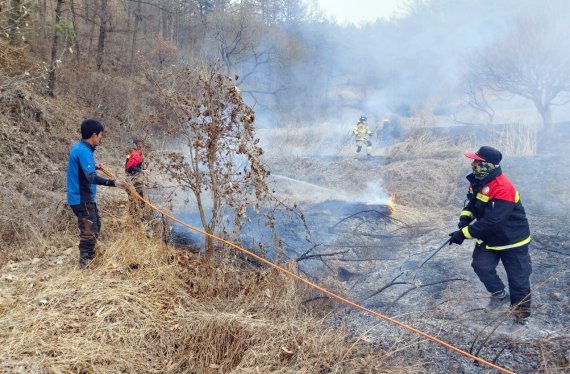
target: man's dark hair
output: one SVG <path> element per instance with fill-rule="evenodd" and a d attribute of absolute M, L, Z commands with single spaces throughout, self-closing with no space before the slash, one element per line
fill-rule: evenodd
<path fill-rule="evenodd" d="M 103 126 L 99 121 L 92 119 L 87 119 L 89 120 L 84 120 L 81 125 L 81 133 L 82 139 L 88 139 L 94 134 L 98 134 L 103 131 L 104 131 L 104 127 Z"/>

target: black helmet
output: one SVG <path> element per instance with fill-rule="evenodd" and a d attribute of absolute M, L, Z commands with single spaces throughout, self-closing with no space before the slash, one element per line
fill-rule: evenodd
<path fill-rule="evenodd" d="M 366 122 L 367 120 L 367 116 L 365 115 L 361 115 L 360 120 L 360 122 Z"/>

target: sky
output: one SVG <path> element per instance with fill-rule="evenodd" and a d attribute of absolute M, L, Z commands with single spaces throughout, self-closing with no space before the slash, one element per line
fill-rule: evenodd
<path fill-rule="evenodd" d="M 353 23 L 357 25 L 369 22 L 374 22 L 377 18 L 391 19 L 399 10 L 400 14 L 406 8 L 406 4 L 411 2 L 408 0 L 318 0 L 318 4 L 327 18 L 335 18 L 338 23 L 342 24 Z"/>

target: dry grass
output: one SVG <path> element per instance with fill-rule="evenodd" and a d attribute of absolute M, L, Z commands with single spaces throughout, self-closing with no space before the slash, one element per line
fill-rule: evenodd
<path fill-rule="evenodd" d="M 61 94 L 52 99 L 38 93 L 34 86 L 19 78 L 18 82 L 0 91 L 0 155 L 0 195 L 0 266 L 11 260 L 16 261 L 46 255 L 61 247 L 67 247 L 75 239 L 75 218 L 65 204 L 65 176 L 69 147 L 80 138 L 79 133 L 80 122 L 89 115 L 85 107 L 72 95 Z M 98 160 L 110 165 L 123 162 L 122 157 L 109 157 L 115 145 L 122 140 L 114 133 L 97 152 Z M 8 49 L 9 57 L 19 61 L 17 66 L 7 65 L 0 68 L 0 81 L 4 74 L 14 75 L 18 73 L 17 67 L 25 64 L 26 60 L 14 50 Z M 70 239 L 71 232 L 74 236 Z"/>
<path fill-rule="evenodd" d="M 69 145 L 76 140 L 78 132 L 70 130 L 78 128 L 78 124 L 74 124 L 72 119 L 64 119 L 59 115 L 64 112 L 63 106 L 69 115 L 77 114 L 77 118 L 81 118 L 80 111 L 63 98 L 50 100 L 27 89 L 23 86 L 15 86 L 0 93 L 0 152 L 3 156 L 0 160 L 0 192 L 2 196 L 0 200 L 0 241 L 2 245 L 0 252 L 0 266 L 10 259 L 18 259 L 40 255 L 59 243 L 60 234 L 70 227 L 69 213 L 65 206 L 65 167 Z M 54 128 L 53 123 L 59 127 Z"/>
<path fill-rule="evenodd" d="M 349 122 L 345 125 L 334 123 L 325 123 L 308 127 L 302 126 L 298 126 L 270 129 L 260 129 L 257 132 L 263 140 L 263 145 L 265 150 L 270 157 L 278 157 L 282 155 L 282 145 L 287 143 L 287 155 L 294 156 L 345 156 L 354 155 L 355 145 L 355 140 L 352 134 L 352 128 L 354 124 Z"/>
<path fill-rule="evenodd" d="M 388 186 L 390 191 L 397 191 L 397 201 L 403 204 L 414 207 L 436 207 L 449 204 L 450 205 L 457 202 L 458 185 L 459 170 L 463 170 L 459 161 L 429 159 L 419 160 L 405 160 L 387 165 L 383 170 L 383 181 Z M 399 186 L 407 186 L 403 189 Z"/>
<path fill-rule="evenodd" d="M 132 373 L 281 372 L 309 373 L 320 372 L 407 372 L 393 367 L 394 363 L 362 341 L 351 341 L 343 331 L 332 330 L 320 320 L 306 314 L 301 304 L 305 292 L 293 281 L 271 270 L 247 271 L 231 264 L 228 256 L 216 263 L 148 240 L 140 228 L 126 224 L 121 217 L 108 227 L 119 225 L 127 228 L 117 236 L 100 244 L 106 250 L 98 256 L 92 268 L 84 271 L 78 270 L 76 249 L 59 265 L 46 258 L 24 264 L 12 263 L 4 269 L 2 302 L 0 308 L 0 372 L 128 372 Z"/>
<path fill-rule="evenodd" d="M 0 154 L 7 155 L 1 159 L 0 244 L 0 372 L 77 373 L 132 373 L 291 372 L 340 372 L 355 373 L 406 372 L 397 361 L 374 349 L 367 343 L 351 340 L 345 332 L 327 327 L 323 320 L 305 309 L 301 300 L 307 293 L 292 281 L 270 270 L 246 270 L 243 264 L 232 264 L 231 256 L 223 256 L 215 263 L 185 252 L 176 251 L 146 237 L 146 232 L 130 222 L 124 214 L 124 196 L 115 200 L 118 191 L 99 193 L 100 205 L 103 221 L 103 231 L 99 241 L 100 253 L 92 268 L 81 272 L 78 268 L 75 219 L 64 203 L 65 168 L 69 146 L 78 138 L 77 128 L 82 119 L 95 115 L 79 101 L 60 93 L 53 99 L 46 98 L 22 85 L 15 85 L 0 94 Z M 117 98 L 109 81 L 105 79 L 102 91 L 89 90 L 94 97 L 93 105 L 112 105 L 108 98 Z M 112 145 L 121 143 L 116 131 L 98 152 L 98 160 L 110 165 L 123 162 L 110 157 Z M 117 108 L 133 111 L 122 102 Z M 64 75 L 60 83 L 69 83 Z"/>
<path fill-rule="evenodd" d="M 20 47 L 15 47 L 0 38 L 0 66 L 2 67 L 0 70 L 0 88 L 2 91 L 15 86 L 19 86 L 24 82 L 29 82 L 34 80 L 41 79 L 41 64 L 30 64 L 28 58 L 24 49 Z"/>
<path fill-rule="evenodd" d="M 461 200 L 460 193 L 463 187 L 460 182 L 462 176 L 466 169 L 466 164 L 462 153 L 469 148 L 468 144 L 458 144 L 450 139 L 436 136 L 423 129 L 411 130 L 405 140 L 391 147 L 387 155 L 387 164 L 382 171 L 382 179 L 388 191 L 396 191 L 398 203 L 410 207 L 423 208 L 427 207 L 434 208 L 445 208 L 455 205 Z"/>
<path fill-rule="evenodd" d="M 434 135 L 429 129 L 417 128 L 409 130 L 405 139 L 391 147 L 386 157 L 391 162 L 414 159 L 438 159 L 443 160 L 459 158 L 463 156 L 463 152 L 471 147 L 467 142 L 458 143 L 450 138 Z"/>
<path fill-rule="evenodd" d="M 537 131 L 538 125 L 526 123 L 514 123 L 512 124 L 505 125 L 503 129 L 497 133 L 498 142 L 497 147 L 499 149 L 506 155 L 515 156 L 531 156 L 536 154 L 537 150 Z"/>

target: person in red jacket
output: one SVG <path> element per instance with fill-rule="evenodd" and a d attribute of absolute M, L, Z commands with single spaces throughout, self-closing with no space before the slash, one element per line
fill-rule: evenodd
<path fill-rule="evenodd" d="M 457 231 L 450 234 L 450 244 L 462 244 L 465 239 L 476 239 L 473 255 L 472 267 L 490 294 L 489 309 L 495 309 L 510 295 L 511 310 L 517 323 L 526 324 L 531 313 L 531 293 L 530 278 L 532 267 L 529 249 L 531 238 L 529 226 L 519 194 L 511 182 L 503 173 L 499 164 L 502 159 L 502 153 L 490 146 L 483 146 L 475 153 L 465 153 L 465 156 L 473 160 L 471 165 L 473 172 L 466 177 L 470 183 L 467 198 L 467 203 L 461 213 Z M 509 293 L 505 289 L 504 284 L 495 271 L 500 260 L 503 264 L 508 279 Z"/>
<path fill-rule="evenodd" d="M 125 164 L 125 171 L 131 178 L 134 187 L 137 193 L 142 197 L 144 197 L 144 193 L 143 189 L 144 183 L 142 176 L 144 169 L 144 165 L 142 149 L 141 150 L 142 142 L 136 138 L 133 142 L 133 147 L 129 150 Z M 131 197 L 131 204 L 130 209 L 131 213 L 138 211 L 136 200 Z M 144 202 L 141 201 L 139 205 L 142 209 L 144 206 Z"/>

